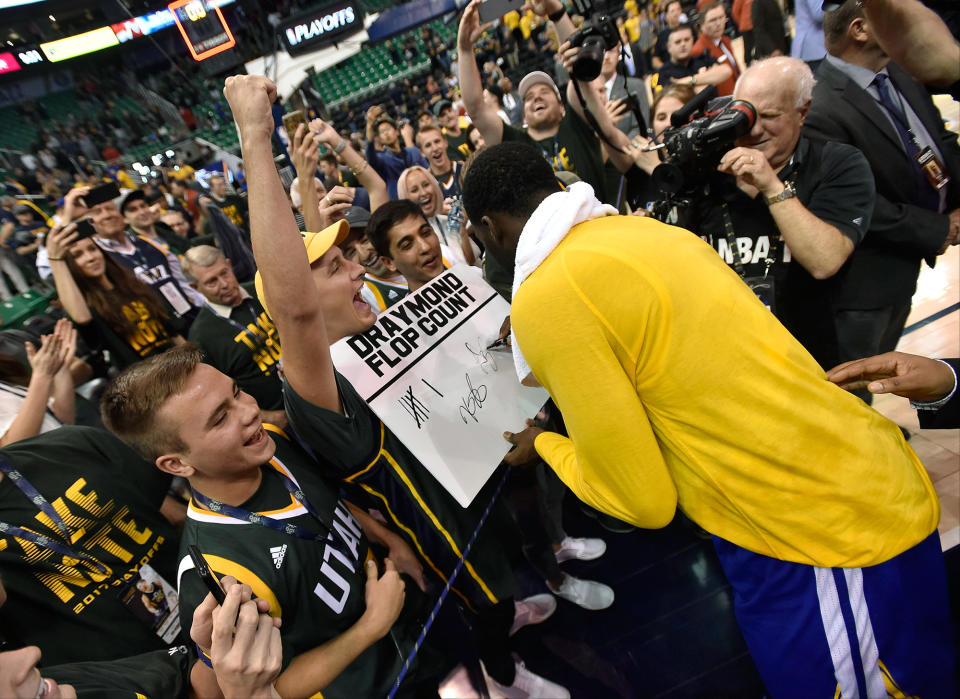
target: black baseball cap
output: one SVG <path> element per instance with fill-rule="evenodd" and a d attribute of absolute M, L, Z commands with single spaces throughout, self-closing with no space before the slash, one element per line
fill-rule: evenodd
<path fill-rule="evenodd" d="M 440 100 L 433 108 L 434 117 L 438 117 L 447 107 L 452 108 L 453 105 L 451 101 L 447 100 Z"/>
<path fill-rule="evenodd" d="M 125 208 L 131 203 L 135 201 L 143 201 L 149 203 L 147 195 L 141 189 L 137 189 L 130 192 L 121 200 L 119 208 L 121 214 L 125 214 Z"/>
<path fill-rule="evenodd" d="M 351 231 L 365 229 L 369 222 L 371 216 L 369 211 L 359 206 L 350 206 L 344 213 L 344 217 L 350 227 Z"/>
<path fill-rule="evenodd" d="M 21 203 L 14 206 L 11 212 L 15 215 L 27 213 L 33 214 L 34 210 L 30 206 Z"/>

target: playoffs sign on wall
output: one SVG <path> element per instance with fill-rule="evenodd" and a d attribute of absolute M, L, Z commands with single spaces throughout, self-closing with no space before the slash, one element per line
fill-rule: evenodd
<path fill-rule="evenodd" d="M 525 419 L 534 416 L 549 397 L 544 389 L 524 387 L 517 381 L 509 348 L 487 350 L 497 337 L 510 306 L 482 278 L 478 269 L 459 264 L 382 313 L 370 331 L 339 341 L 331 348 L 334 364 L 385 423 L 463 507 L 468 506 L 508 451 L 502 432 L 522 429 Z"/>
<path fill-rule="evenodd" d="M 360 31 L 363 27 L 363 14 L 355 0 L 342 0 L 332 4 L 294 16 L 279 27 L 281 42 L 289 55 L 294 56 L 313 51 L 335 43 L 340 37 Z"/>

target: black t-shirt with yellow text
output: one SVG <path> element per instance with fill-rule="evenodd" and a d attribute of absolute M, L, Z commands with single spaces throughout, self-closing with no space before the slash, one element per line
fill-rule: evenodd
<path fill-rule="evenodd" d="M 0 448 L 0 457 L 20 472 L 62 517 L 71 533 L 70 549 L 91 557 L 106 569 L 65 555 L 20 538 L 0 533 L 0 568 L 9 600 L 0 610 L 0 627 L 9 641 L 40 646 L 45 664 L 114 659 L 164 648 L 181 640 L 165 641 L 132 609 L 121 601 L 121 594 L 141 577 L 141 566 L 149 566 L 171 585 L 175 579 L 178 536 L 173 526 L 158 511 L 168 490 L 171 478 L 143 460 L 110 433 L 94 428 L 68 426 Z M 66 545 L 58 528 L 7 476 L 0 480 L 0 521 L 35 532 Z"/>
<path fill-rule="evenodd" d="M 84 340 L 93 350 L 109 350 L 112 362 L 118 367 L 122 368 L 140 360 L 169 349 L 173 344 L 172 337 L 179 333 L 168 321 L 154 315 L 142 301 L 130 300 L 123 304 L 122 311 L 132 327 L 121 332 L 108 325 L 104 319 L 94 312 L 92 322 L 78 327 Z"/>
<path fill-rule="evenodd" d="M 282 409 L 282 387 L 279 375 L 279 363 L 281 355 L 279 336 L 275 326 L 258 300 L 253 295 L 231 310 L 229 320 L 220 316 L 211 307 L 203 307 L 190 329 L 189 339 L 204 350 L 207 362 L 225 374 L 235 379 L 242 390 L 255 398 L 262 409 L 273 410 Z"/>
<path fill-rule="evenodd" d="M 556 135 L 545 139 L 534 140 L 527 131 L 504 125 L 502 141 L 517 141 L 527 143 L 540 150 L 555 172 L 564 171 L 572 172 L 593 187 L 596 197 L 609 204 L 604 170 L 601 143 L 589 125 L 580 118 L 573 109 L 567 108 Z"/>

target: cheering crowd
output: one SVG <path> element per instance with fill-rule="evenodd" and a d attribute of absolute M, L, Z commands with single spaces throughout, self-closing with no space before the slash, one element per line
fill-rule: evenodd
<path fill-rule="evenodd" d="M 492 697 L 570 697 L 548 668 L 534 673 L 513 650 L 511 637 L 525 627 L 530 635 L 564 603 L 599 612 L 617 605 L 610 582 L 576 578 L 561 564 L 604 556 L 605 540 L 567 534 L 561 513 L 568 489 L 612 533 L 667 526 L 680 510 L 713 544 L 733 591 L 736 619 L 770 697 L 953 697 L 956 655 L 933 485 L 902 429 L 869 407 L 874 392 L 909 397 L 925 427 L 958 427 L 957 364 L 896 353 L 921 269 L 960 243 L 960 149 L 924 86 L 960 97 L 960 45 L 936 15 L 915 0 L 798 2 L 793 58 L 776 0 L 627 3 L 611 25 L 621 44 L 596 43 L 598 18 L 571 16 L 561 0 L 542 0 L 487 27 L 474 0 L 462 12 L 455 50 L 424 31 L 432 68 L 424 88 L 401 84 L 388 101 L 338 113 L 331 124 L 310 115 L 278 141 L 275 86 L 261 75 L 227 77 L 222 96 L 241 137 L 243 169 L 198 182 L 186 161 L 137 189 L 129 179 L 78 175 L 48 215 L 23 193 L 43 187 L 24 175 L 58 165 L 49 139 L 10 179 L 0 227 L 0 276 L 16 288 L 56 291 L 52 310 L 0 335 L 0 635 L 0 697 L 116 696 L 183 697 L 434 697 L 453 664 L 444 638 L 421 633 L 442 591 L 467 628 Z M 505 425 L 504 461 L 468 507 L 462 507 L 337 370 L 329 346 L 371 328 L 379 315 L 456 265 L 472 265 L 512 305 L 497 340 L 511 347 L 518 383 L 546 388 L 551 400 L 524 425 Z M 670 119 L 716 95 L 733 99 L 709 108 L 747 125 L 716 149 L 683 150 L 680 138 L 701 138 Z M 544 594 L 519 598 L 516 570 L 523 559 L 543 582 Z M 730 38 L 729 19 L 743 40 L 743 59 Z M 291 171 L 279 173 L 276 153 L 285 153 Z M 388 45 L 401 58 L 415 46 Z"/>

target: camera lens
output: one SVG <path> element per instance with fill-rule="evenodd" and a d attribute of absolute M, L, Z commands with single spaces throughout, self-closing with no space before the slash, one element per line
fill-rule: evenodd
<path fill-rule="evenodd" d="M 580 81 L 586 82 L 594 80 L 600 75 L 605 51 L 605 46 L 602 38 L 597 36 L 589 36 L 584 41 L 573 63 L 572 70 L 573 77 Z"/>

